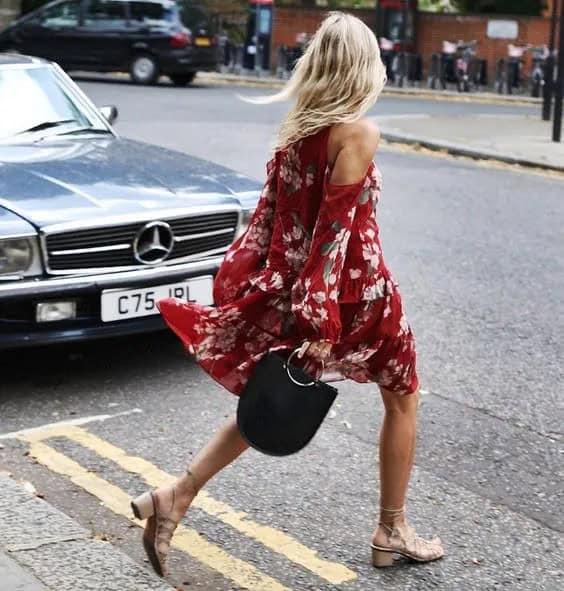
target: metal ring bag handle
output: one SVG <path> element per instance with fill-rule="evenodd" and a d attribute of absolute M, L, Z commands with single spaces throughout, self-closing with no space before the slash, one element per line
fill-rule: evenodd
<path fill-rule="evenodd" d="M 315 380 L 309 383 L 302 383 L 298 381 L 291 375 L 290 368 L 290 363 L 292 359 L 301 348 L 298 348 L 292 352 L 288 358 L 286 364 L 286 369 L 289 379 L 295 384 L 302 387 L 309 387 L 315 384 Z M 325 362 L 321 360 L 322 368 L 322 374 L 325 368 Z"/>

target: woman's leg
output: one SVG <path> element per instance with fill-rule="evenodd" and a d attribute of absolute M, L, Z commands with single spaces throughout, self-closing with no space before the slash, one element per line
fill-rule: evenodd
<path fill-rule="evenodd" d="M 231 463 L 247 449 L 248 445 L 243 439 L 237 426 L 235 416 L 228 419 L 216 432 L 208 442 L 195 456 L 189 466 L 189 471 L 178 478 L 174 485 L 159 488 L 156 492 L 164 506 L 171 506 L 173 498 L 172 492 L 174 487 L 174 513 L 185 513 L 200 488 L 216 474 Z"/>
<path fill-rule="evenodd" d="M 416 434 L 417 412 L 419 397 L 418 391 L 408 395 L 400 395 L 381 388 L 381 393 L 385 409 L 385 413 L 380 436 L 380 506 L 389 511 L 381 511 L 379 522 L 393 527 L 397 523 L 403 522 L 405 518 L 404 514 L 398 511 L 404 507 L 408 484 L 413 464 L 416 442 Z"/>
<path fill-rule="evenodd" d="M 160 487 L 156 491 L 144 494 L 132 501 L 133 512 L 138 518 L 147 518 L 143 536 L 145 550 L 154 569 L 160 576 L 166 576 L 168 572 L 168 556 L 172 537 L 176 528 L 201 487 L 212 477 L 238 457 L 248 446 L 243 440 L 238 429 L 235 418 L 231 417 L 216 433 L 192 461 L 188 470 L 171 485 Z"/>
<path fill-rule="evenodd" d="M 373 535 L 373 566 L 392 566 L 394 552 L 402 554 L 407 557 L 423 562 L 435 560 L 443 556 L 443 548 L 439 537 L 428 540 L 419 537 L 407 522 L 404 509 L 407 489 L 413 465 L 416 439 L 417 412 L 419 397 L 418 392 L 407 395 L 401 395 L 381 389 L 385 410 L 385 414 L 380 437 L 380 510 L 379 523 Z"/>

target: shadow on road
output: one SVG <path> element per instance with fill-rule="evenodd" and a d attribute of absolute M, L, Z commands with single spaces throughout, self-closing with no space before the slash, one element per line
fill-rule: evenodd
<path fill-rule="evenodd" d="M 99 340 L 87 342 L 28 348 L 11 351 L 3 351 L 0 357 L 1 393 L 13 391 L 35 385 L 42 386 L 90 382 L 109 379 L 113 376 L 117 379 L 126 375 L 135 374 L 138 380 L 146 376 L 148 380 L 158 371 L 175 368 L 187 361 L 181 345 L 175 335 L 165 331 L 133 336 Z"/>
<path fill-rule="evenodd" d="M 127 74 L 122 74 L 115 75 L 109 74 L 103 74 L 76 72 L 77 73 L 70 72 L 72 79 L 78 83 L 102 83 L 112 85 L 116 85 L 129 86 L 133 88 L 143 89 L 165 87 L 169 89 L 173 89 L 179 91 L 186 91 L 210 88 L 210 85 L 199 82 L 197 78 L 193 83 L 185 87 L 178 87 L 166 78 L 161 78 L 155 85 L 139 85 L 132 82 Z"/>

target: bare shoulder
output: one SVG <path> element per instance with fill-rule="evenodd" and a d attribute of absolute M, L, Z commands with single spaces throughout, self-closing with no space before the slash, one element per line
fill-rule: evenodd
<path fill-rule="evenodd" d="M 362 179 L 374 157 L 377 150 L 380 137 L 379 129 L 373 121 L 366 119 L 362 119 L 354 122 L 335 126 L 331 133 L 329 149 L 329 157 L 333 170 L 331 182 L 337 184 L 347 184 L 356 182 Z"/>
<path fill-rule="evenodd" d="M 351 142 L 363 147 L 368 151 L 372 151 L 372 155 L 375 153 L 380 139 L 380 132 L 378 126 L 374 121 L 367 119 L 362 119 L 352 123 L 344 125 L 344 137 L 345 141 Z"/>
<path fill-rule="evenodd" d="M 358 149 L 361 148 L 363 152 L 370 152 L 373 157 L 377 149 L 380 138 L 380 132 L 376 123 L 368 119 L 361 119 L 354 122 L 337 125 L 332 129 L 332 142 L 337 150 L 341 149 L 348 146 L 353 146 Z"/>

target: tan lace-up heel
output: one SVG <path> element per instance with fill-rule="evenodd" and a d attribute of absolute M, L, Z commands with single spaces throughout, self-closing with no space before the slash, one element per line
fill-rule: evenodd
<path fill-rule="evenodd" d="M 137 519 L 143 520 L 147 519 L 153 515 L 155 510 L 154 507 L 153 491 L 147 491 L 141 495 L 131 502 L 131 507 L 134 514 Z"/>
<path fill-rule="evenodd" d="M 379 568 L 393 566 L 395 553 L 414 561 L 421 562 L 429 562 L 442 558 L 444 554 L 441 540 L 436 537 L 430 540 L 426 540 L 418 536 L 413 528 L 406 522 L 391 526 L 385 523 L 378 523 L 386 532 L 386 545 L 371 544 L 373 566 Z M 390 514 L 390 518 L 399 517 L 405 512 L 405 506 L 400 509 L 388 509 L 382 508 L 381 511 Z"/>
<path fill-rule="evenodd" d="M 184 513 L 174 511 L 176 496 L 176 491 L 173 487 L 170 509 L 166 512 L 160 505 L 158 497 L 154 491 L 148 491 L 131 501 L 131 507 L 136 519 L 147 520 L 143 536 L 143 545 L 151 564 L 158 575 L 165 577 L 168 573 L 168 556 L 173 535 Z M 187 473 L 191 480 L 194 498 L 198 491 L 193 474 L 187 469 Z"/>

